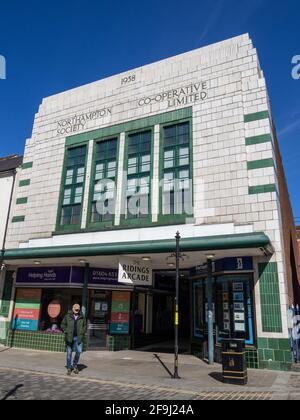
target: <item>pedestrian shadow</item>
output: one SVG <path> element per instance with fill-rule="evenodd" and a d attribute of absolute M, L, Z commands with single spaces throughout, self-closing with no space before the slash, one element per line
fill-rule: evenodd
<path fill-rule="evenodd" d="M 88 368 L 88 366 L 83 364 L 79 364 L 78 367 L 79 372 L 83 371 Z M 67 366 L 64 367 L 67 369 Z"/>
<path fill-rule="evenodd" d="M 78 367 L 79 372 L 81 372 L 88 368 L 89 367 L 83 364 L 79 364 Z"/>
<path fill-rule="evenodd" d="M 24 387 L 24 385 L 22 384 L 18 384 L 20 385 L 17 385 L 4 396 L 1 400 L 4 401 L 8 399 L 9 397 L 14 396 L 15 396 L 15 395 L 20 388 Z"/>

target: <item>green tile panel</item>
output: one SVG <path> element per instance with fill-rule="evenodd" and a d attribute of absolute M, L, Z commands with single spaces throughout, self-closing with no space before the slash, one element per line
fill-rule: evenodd
<path fill-rule="evenodd" d="M 22 168 L 23 170 L 30 169 L 33 167 L 33 162 L 26 162 L 28 163 L 23 163 Z"/>
<path fill-rule="evenodd" d="M 24 179 L 26 180 L 21 180 L 19 183 L 19 187 L 23 187 L 28 186 L 30 185 L 31 181 L 30 179 Z"/>
<path fill-rule="evenodd" d="M 285 371 L 290 371 L 292 364 L 292 355 L 290 347 L 290 343 L 289 339 L 276 339 L 258 338 L 258 347 L 259 369 L 267 369 Z"/>
<path fill-rule="evenodd" d="M 12 293 L 13 285 L 13 272 L 9 271 L 7 271 L 5 276 L 5 280 L 4 287 L 1 300 L 0 315 L 1 316 L 7 318 L 9 315 L 10 306 Z"/>
<path fill-rule="evenodd" d="M 269 112 L 267 111 L 263 111 L 261 112 L 253 113 L 245 115 L 244 118 L 245 123 L 249 123 L 255 121 L 266 119 L 270 118 L 269 117 Z"/>
<path fill-rule="evenodd" d="M 262 264 L 258 264 L 259 270 L 259 279 L 260 293 L 261 303 L 262 325 L 263 332 L 276 333 L 282 333 L 282 324 L 281 311 L 280 298 L 279 281 L 278 274 L 277 263 L 264 263 Z"/>
<path fill-rule="evenodd" d="M 277 191 L 276 186 L 275 184 L 266 184 L 268 185 L 255 186 L 249 187 L 249 194 L 251 195 L 268 193 L 272 192 L 276 192 Z"/>
<path fill-rule="evenodd" d="M 274 162 L 272 158 L 267 159 L 259 160 L 248 162 L 247 165 L 248 170 L 253 170 L 266 168 L 271 167 L 275 167 Z"/>
<path fill-rule="evenodd" d="M 15 216 L 14 218 L 13 216 L 12 223 L 17 223 L 24 222 L 25 220 L 25 216 Z"/>
<path fill-rule="evenodd" d="M 22 197 L 24 198 L 19 198 L 16 200 L 16 204 L 19 205 L 23 204 L 27 204 L 28 200 L 28 198 L 26 197 Z"/>
<path fill-rule="evenodd" d="M 265 135 L 261 135 L 257 136 L 249 137 L 246 138 L 246 145 L 249 146 L 265 143 L 270 142 L 272 142 L 272 138 L 271 134 L 267 134 Z"/>

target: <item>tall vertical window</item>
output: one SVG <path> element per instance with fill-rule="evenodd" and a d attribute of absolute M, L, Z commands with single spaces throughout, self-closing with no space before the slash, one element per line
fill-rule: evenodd
<path fill-rule="evenodd" d="M 128 152 L 127 175 L 126 206 L 126 212 L 125 219 L 130 220 L 146 218 L 150 217 L 150 194 L 151 182 L 150 178 L 151 174 L 151 153 L 152 133 L 150 130 L 144 132 L 136 133 L 128 136 Z"/>
<path fill-rule="evenodd" d="M 110 139 L 112 140 L 102 141 L 96 144 L 96 155 L 95 160 L 93 196 L 91 216 L 91 223 L 110 222 L 114 220 L 115 208 L 116 181 L 117 175 L 117 139 Z"/>
<path fill-rule="evenodd" d="M 64 183 L 63 199 L 62 206 L 60 224 L 62 226 L 79 225 L 81 220 L 81 214 L 84 190 L 85 172 L 87 146 L 82 146 L 70 149 L 67 151 L 66 173 Z"/>
<path fill-rule="evenodd" d="M 162 215 L 192 215 L 192 175 L 190 153 L 190 122 L 182 123 L 163 127 L 164 138 L 163 147 L 163 174 Z"/>

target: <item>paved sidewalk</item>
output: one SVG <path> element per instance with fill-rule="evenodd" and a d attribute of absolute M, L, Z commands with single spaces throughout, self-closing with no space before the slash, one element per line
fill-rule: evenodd
<path fill-rule="evenodd" d="M 241 397 L 249 397 L 245 399 L 300 399 L 300 374 L 293 373 L 253 370 L 249 370 L 249 384 L 244 387 L 222 384 L 221 365 L 208 366 L 202 361 L 192 356 L 183 355 L 179 357 L 179 368 L 180 380 L 175 380 L 171 378 L 152 353 L 132 351 L 110 352 L 90 352 L 84 353 L 80 361 L 82 369 L 78 378 L 72 374 L 72 378 L 66 378 L 65 361 L 65 354 L 1 348 L 0 346 L 0 377 L 5 384 L 4 377 L 16 377 L 15 382 L 22 375 L 24 381 L 33 381 L 36 385 L 36 393 L 43 386 L 41 382 L 43 378 L 49 378 L 49 384 L 54 377 L 65 385 L 66 381 L 75 379 L 88 389 L 98 383 L 107 390 L 102 395 L 102 399 L 107 395 L 111 399 L 114 394 L 125 399 L 136 399 L 137 390 L 140 392 L 140 399 L 217 399 L 222 396 Z M 160 354 L 161 359 L 170 371 L 173 371 L 174 356 L 169 354 Z M 92 394 L 82 391 L 82 395 L 92 398 Z M 46 395 L 50 396 L 45 385 Z M 96 392 L 95 398 L 100 399 Z M 35 398 L 33 392 L 30 397 Z M 95 389 L 99 391 L 99 385 Z"/>

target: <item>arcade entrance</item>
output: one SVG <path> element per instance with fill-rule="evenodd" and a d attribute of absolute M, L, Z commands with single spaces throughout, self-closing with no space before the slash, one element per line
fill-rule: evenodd
<path fill-rule="evenodd" d="M 155 278 L 154 289 L 150 291 L 136 290 L 135 295 L 135 320 L 134 343 L 134 349 L 153 352 L 170 353 L 174 353 L 174 316 L 175 286 L 176 276 L 174 271 L 163 271 L 154 273 Z M 189 345 L 191 322 L 191 311 L 189 285 L 189 272 L 182 272 L 180 276 L 179 299 L 179 349 L 180 353 L 185 353 L 189 352 Z"/>

